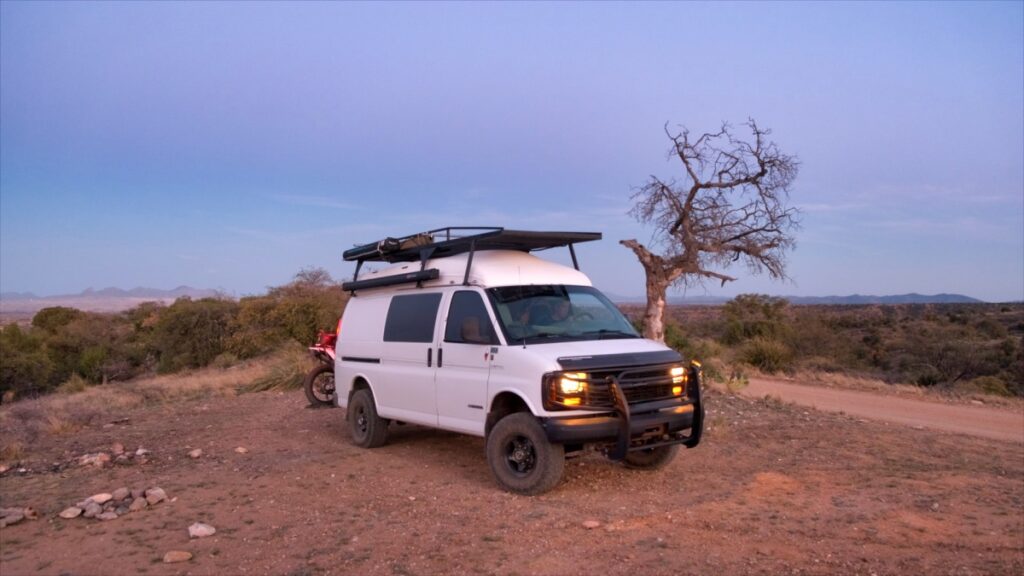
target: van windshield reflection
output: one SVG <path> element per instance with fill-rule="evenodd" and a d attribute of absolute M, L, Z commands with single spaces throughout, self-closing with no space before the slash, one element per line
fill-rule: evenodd
<path fill-rule="evenodd" d="M 487 290 L 500 325 L 509 343 L 540 343 L 631 338 L 640 337 L 628 320 L 604 295 L 592 287 L 557 285 L 531 285 L 493 288 Z"/>

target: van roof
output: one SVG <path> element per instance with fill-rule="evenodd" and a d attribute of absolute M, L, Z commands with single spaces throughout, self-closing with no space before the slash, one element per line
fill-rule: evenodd
<path fill-rule="evenodd" d="M 489 288 L 494 287 L 522 285 L 573 285 L 592 286 L 591 280 L 583 273 L 573 268 L 545 260 L 528 253 L 514 250 L 489 250 L 474 253 L 468 279 L 465 275 L 470 254 L 466 253 L 444 258 L 434 259 L 426 261 L 426 268 L 438 271 L 434 277 L 421 280 L 417 284 L 423 287 L 436 287 L 458 285 L 471 285 Z M 370 286 L 360 287 L 360 291 L 375 288 L 414 288 L 413 282 L 388 282 L 389 279 L 399 278 L 420 271 L 421 263 L 399 263 L 381 270 L 363 273 L 360 278 Z"/>

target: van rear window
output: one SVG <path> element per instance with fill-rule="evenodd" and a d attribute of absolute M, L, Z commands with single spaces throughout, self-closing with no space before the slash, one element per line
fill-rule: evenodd
<path fill-rule="evenodd" d="M 387 342 L 418 342 L 429 343 L 433 341 L 434 329 L 441 296 L 438 292 L 429 294 L 399 295 L 392 298 L 387 315 L 383 339 Z"/>

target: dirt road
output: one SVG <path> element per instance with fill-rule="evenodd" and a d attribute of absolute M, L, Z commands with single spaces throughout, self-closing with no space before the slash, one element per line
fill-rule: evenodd
<path fill-rule="evenodd" d="M 745 396 L 762 398 L 771 395 L 782 400 L 831 412 L 840 412 L 854 416 L 924 428 L 971 435 L 991 439 L 1024 443 L 1024 412 L 1019 409 L 999 408 L 973 405 L 949 404 L 902 398 L 859 391 L 804 385 L 771 379 L 753 378 L 741 392 Z"/>

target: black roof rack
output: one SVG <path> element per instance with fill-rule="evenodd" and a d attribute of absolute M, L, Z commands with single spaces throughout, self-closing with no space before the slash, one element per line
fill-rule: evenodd
<path fill-rule="evenodd" d="M 374 243 L 358 246 L 342 253 L 344 260 L 358 262 L 352 282 L 343 283 L 343 289 L 353 291 L 359 289 L 413 282 L 421 283 L 425 280 L 437 278 L 436 269 L 433 274 L 424 270 L 427 259 L 446 257 L 464 253 L 469 253 L 463 284 L 467 285 L 474 252 L 478 250 L 511 250 L 527 252 L 565 246 L 569 247 L 574 267 L 579 269 L 573 244 L 602 239 L 601 233 L 583 232 L 537 231 L 507 230 L 501 227 L 446 227 L 398 238 L 389 237 Z M 371 280 L 359 281 L 358 275 L 363 262 L 376 261 L 393 263 L 420 261 L 420 274 L 408 274 Z"/>

